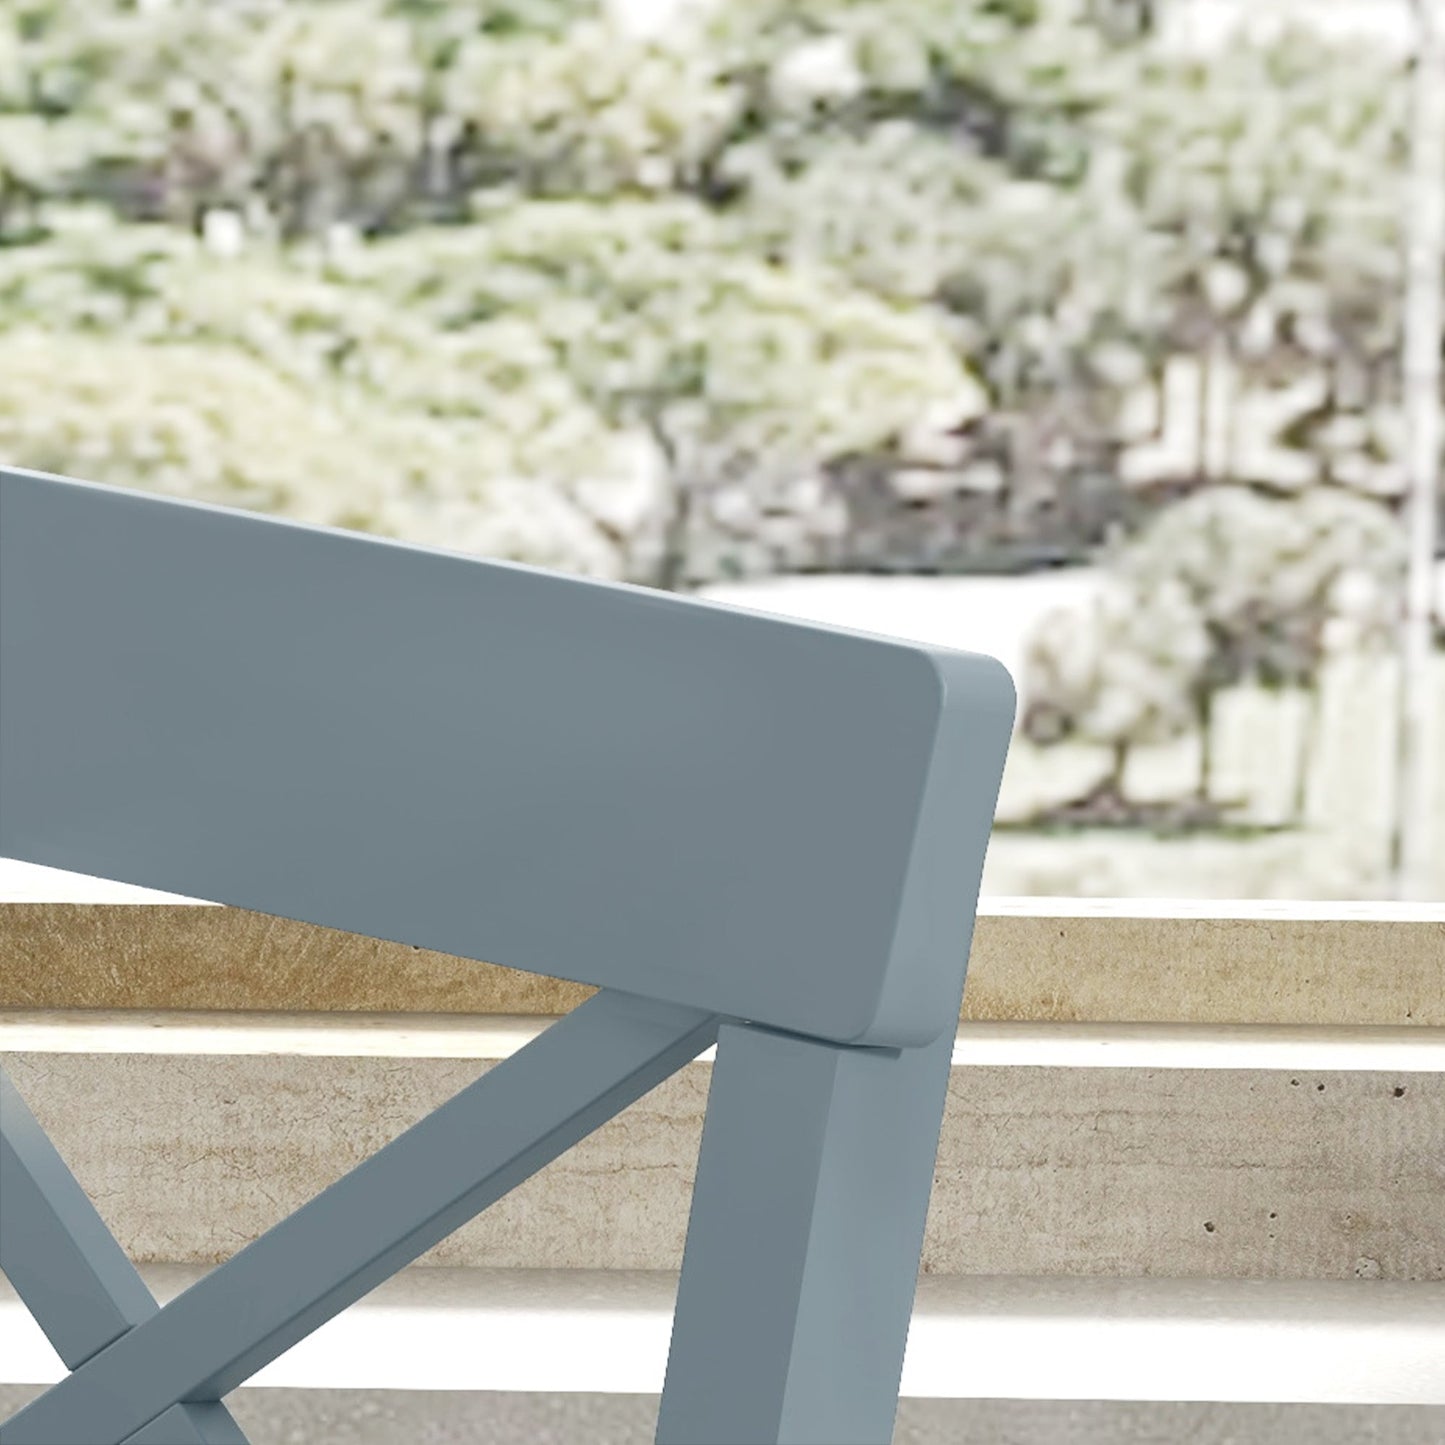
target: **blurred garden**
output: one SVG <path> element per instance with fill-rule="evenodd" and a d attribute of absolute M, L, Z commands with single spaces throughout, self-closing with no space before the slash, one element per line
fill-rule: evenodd
<path fill-rule="evenodd" d="M 990 891 L 1361 898 L 1387 894 L 1411 445 L 1405 355 L 1412 147 L 1411 66 L 1398 47 L 1293 24 L 1210 48 L 1171 42 L 1162 0 L 175 0 L 6 0 L 0 11 L 0 461 L 659 588 L 700 591 L 788 574 L 1026 578 L 1045 569 L 1089 569 L 1103 580 L 1087 601 L 1041 620 L 1019 667 L 1024 706 L 986 885 Z M 1445 638 L 1436 612 L 1433 685 L 1445 718 Z M 1431 886 L 1445 899 L 1445 823 Z"/>

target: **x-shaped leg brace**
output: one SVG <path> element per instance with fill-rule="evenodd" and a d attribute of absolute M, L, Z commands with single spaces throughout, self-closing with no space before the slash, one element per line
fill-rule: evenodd
<path fill-rule="evenodd" d="M 7 1076 L 0 1069 L 0 1265 L 65 1364 L 74 1371 L 127 1332 L 158 1314 L 159 1306 Z M 215 1401 L 173 1405 L 127 1438 L 132 1445 L 245 1445 L 246 1438 L 223 1404 Z M 5 1425 L 0 1431 L 8 1443 L 13 1428 Z"/>
<path fill-rule="evenodd" d="M 72 1373 L 0 1427 L 2 1445 L 217 1445 L 245 1440 L 220 1398 L 689 1062 L 715 1041 L 719 1020 L 712 1014 L 606 991 L 596 995 L 165 1306 L 160 1308 L 8 1080 L 0 1076 L 0 1264 Z"/>

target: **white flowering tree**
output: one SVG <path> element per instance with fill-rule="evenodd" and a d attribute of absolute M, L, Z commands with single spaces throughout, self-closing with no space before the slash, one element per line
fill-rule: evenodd
<path fill-rule="evenodd" d="M 1034 546 L 1078 558 L 1158 512 L 1160 499 L 1125 475 L 1135 401 L 1153 398 L 1172 362 L 1222 348 L 1256 389 L 1326 379 L 1279 440 L 1303 461 L 1297 487 L 1341 486 L 1388 499 L 1398 490 L 1402 428 L 1397 361 L 1402 78 L 1367 53 L 1295 38 L 1199 60 L 1160 51 L 1138 0 L 676 0 L 649 13 L 616 0 L 12 0 L 0 8 L 0 341 L 20 348 L 0 400 L 13 416 L 43 331 L 62 352 L 88 338 L 165 370 L 186 345 L 207 378 L 275 375 L 320 419 L 355 406 L 382 423 L 460 439 L 472 479 L 446 466 L 323 510 L 384 529 L 490 548 L 497 516 L 518 553 L 669 586 L 728 573 L 826 565 L 939 566 Z M 58 358 L 54 398 L 26 389 L 28 448 L 70 404 Z M 1193 460 L 1163 479 L 1175 493 L 1206 481 L 1266 481 Z M 88 451 L 68 467 L 113 475 Z M 115 477 L 144 478 L 144 466 L 116 461 Z M 247 496 L 292 495 L 259 480 Z"/>
<path fill-rule="evenodd" d="M 1192 692 L 1209 659 L 1210 641 L 1204 622 L 1183 585 L 1173 582 L 1143 590 L 1127 584 L 1113 584 L 1085 608 L 1057 611 L 1042 620 L 1027 646 L 1022 692 L 1027 704 L 1021 723 L 1025 737 L 1042 747 L 1072 741 L 1108 749 L 1111 762 L 1102 780 L 1075 806 L 1093 816 L 1127 818 L 1131 807 L 1125 793 L 1125 774 L 1130 753 L 1136 747 L 1167 742 L 1188 732 L 1195 722 Z"/>

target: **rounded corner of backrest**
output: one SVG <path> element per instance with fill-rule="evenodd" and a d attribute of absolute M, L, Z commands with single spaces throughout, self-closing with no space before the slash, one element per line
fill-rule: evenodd
<path fill-rule="evenodd" d="M 1018 685 L 1012 673 L 1003 662 L 989 654 L 965 652 L 940 653 L 934 655 L 947 694 L 946 705 L 966 712 L 973 725 L 1004 725 L 1011 735 L 1018 708 Z"/>
<path fill-rule="evenodd" d="M 875 1017 L 859 1041 L 903 1047 L 926 1046 L 956 1024 L 988 843 L 991 837 L 998 794 L 1016 717 L 1017 691 L 1011 672 L 992 655 L 922 649 L 942 686 L 938 726 L 920 801 L 918 823 L 899 909 L 897 929 Z"/>

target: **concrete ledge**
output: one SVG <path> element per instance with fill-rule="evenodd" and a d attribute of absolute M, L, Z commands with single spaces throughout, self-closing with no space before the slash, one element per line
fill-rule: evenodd
<path fill-rule="evenodd" d="M 1445 1122 L 1445 1072 L 1389 1068 L 1390 1047 L 1377 1043 L 1368 1069 L 1350 1068 L 1346 1043 L 1315 1040 L 1316 1064 L 1332 1049 L 1341 1068 L 1237 1067 L 1124 1067 L 971 1062 L 953 1069 L 922 1263 L 929 1274 L 1130 1275 L 1339 1280 L 1445 1281 L 1445 1198 L 1441 1170 Z M 220 1039 L 228 1031 L 245 1043 L 252 1030 L 210 1027 L 208 1052 L 4 1051 L 4 1065 L 129 1253 L 139 1261 L 215 1262 L 251 1240 L 482 1073 L 517 1040 L 433 1033 L 467 1050 L 387 1049 L 384 1031 L 357 1054 L 248 1052 Z M 680 1262 L 711 1067 L 690 1065 L 436 1248 L 425 1261 L 438 1265 L 668 1270 Z M 1406 1054 L 1417 1065 L 1427 1037 L 1440 1050 L 1436 1031 L 1418 1031 Z"/>
<path fill-rule="evenodd" d="M 1173 1400 L 1439 1405 L 1445 1400 L 1445 1286 L 1129 1280 L 1048 1280 L 983 1277 L 921 1280 L 901 1383 L 906 1397 L 940 1399 Z M 412 1269 L 382 1286 L 254 1377 L 255 1387 L 620 1393 L 653 1395 L 661 1389 L 677 1276 L 667 1273 Z M 0 1296 L 0 1350 L 8 1383 L 49 1383 L 63 1374 L 59 1362 L 8 1286 Z M 170 1299 L 198 1275 L 173 1267 L 143 1271 L 160 1298 Z"/>
<path fill-rule="evenodd" d="M 975 936 L 962 1018 L 973 1021 L 1211 1024 L 1445 1026 L 1445 906 L 1208 904 L 1186 901 L 1027 900 L 984 900 Z M 235 909 L 185 903 L 48 902 L 0 902 L 0 1009 L 194 1010 L 553 1015 L 568 1012 L 592 992 L 585 986 Z"/>

